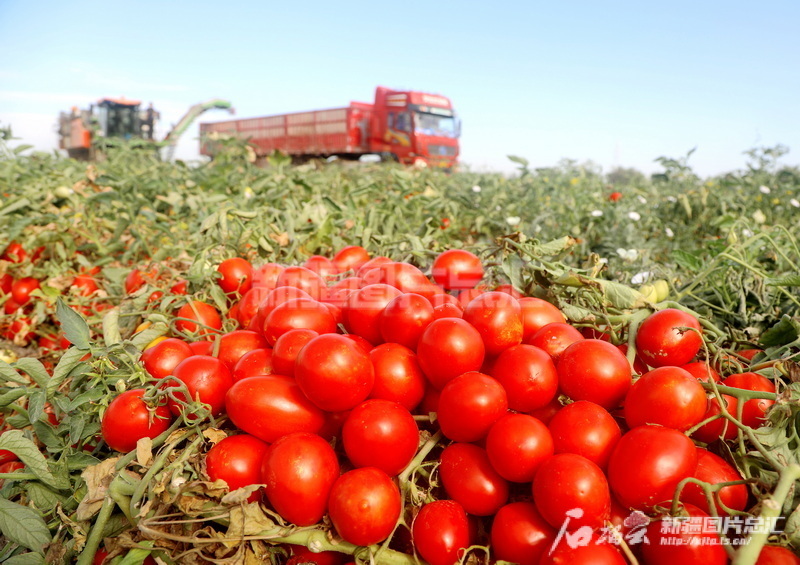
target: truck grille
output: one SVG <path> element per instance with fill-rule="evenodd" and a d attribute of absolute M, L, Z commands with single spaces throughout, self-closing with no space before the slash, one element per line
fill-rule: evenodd
<path fill-rule="evenodd" d="M 455 156 L 457 148 L 455 146 L 445 145 L 432 145 L 434 144 L 428 146 L 428 149 L 430 156 Z"/>

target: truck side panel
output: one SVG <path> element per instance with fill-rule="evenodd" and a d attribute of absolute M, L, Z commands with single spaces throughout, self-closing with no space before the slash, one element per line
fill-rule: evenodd
<path fill-rule="evenodd" d="M 357 132 L 360 123 L 368 113 L 369 105 L 354 103 L 350 107 L 279 115 L 200 124 L 201 139 L 213 132 L 249 140 L 255 146 L 258 156 L 268 155 L 276 149 L 295 156 L 320 156 L 336 154 L 354 154 L 367 152 L 367 139 Z M 201 153 L 205 155 L 213 155 L 213 144 L 202 143 Z"/>

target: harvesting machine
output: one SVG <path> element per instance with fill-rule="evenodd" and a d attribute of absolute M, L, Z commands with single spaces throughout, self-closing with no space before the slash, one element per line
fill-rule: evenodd
<path fill-rule="evenodd" d="M 140 101 L 124 98 L 104 98 L 83 111 L 74 106 L 70 112 L 61 112 L 58 125 L 59 148 L 66 150 L 70 157 L 82 160 L 94 160 L 104 147 L 123 141 L 138 140 L 141 144 L 155 148 L 167 147 L 167 159 L 171 159 L 180 136 L 187 130 L 193 121 L 205 112 L 212 109 L 225 109 L 234 114 L 231 103 L 225 100 L 215 99 L 193 105 L 167 134 L 163 140 L 155 140 L 155 127 L 161 115 L 151 105 L 143 109 Z"/>

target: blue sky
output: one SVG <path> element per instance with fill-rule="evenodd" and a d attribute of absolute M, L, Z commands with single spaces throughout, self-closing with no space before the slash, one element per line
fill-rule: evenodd
<path fill-rule="evenodd" d="M 506 155 L 524 156 L 536 167 L 556 164 L 560 159 L 591 160 L 607 171 L 616 166 L 635 167 L 649 173 L 660 169 L 653 161 L 658 156 L 680 157 L 697 145 L 689 163 L 703 176 L 745 167 L 743 151 L 758 146 L 788 145 L 791 151 L 782 161 L 795 166 L 800 161 L 800 35 L 796 30 L 800 9 L 797 0 L 660 2 L 532 1 L 391 2 L 153 1 L 121 2 L 0 0 L 0 124 L 12 124 L 15 134 L 43 149 L 56 147 L 55 122 L 59 111 L 84 106 L 102 97 L 122 95 L 153 103 L 162 113 L 162 133 L 193 103 L 216 97 L 231 99 L 240 117 L 341 106 L 352 100 L 370 101 L 376 85 L 441 93 L 451 98 L 463 122 L 462 161 L 477 170 L 514 170 Z M 181 140 L 177 156 L 192 159 L 199 155 L 196 126 Z M 206 113 L 203 120 L 227 119 L 226 112 Z"/>

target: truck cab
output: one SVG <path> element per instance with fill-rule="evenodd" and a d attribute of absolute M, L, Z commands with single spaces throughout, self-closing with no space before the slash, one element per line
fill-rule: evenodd
<path fill-rule="evenodd" d="M 371 133 L 370 146 L 374 152 L 391 156 L 403 164 L 424 165 L 451 169 L 456 162 L 459 152 L 458 139 L 460 135 L 460 126 L 449 99 L 443 96 L 413 91 L 396 91 L 381 87 L 377 87 L 375 95 Z"/>

